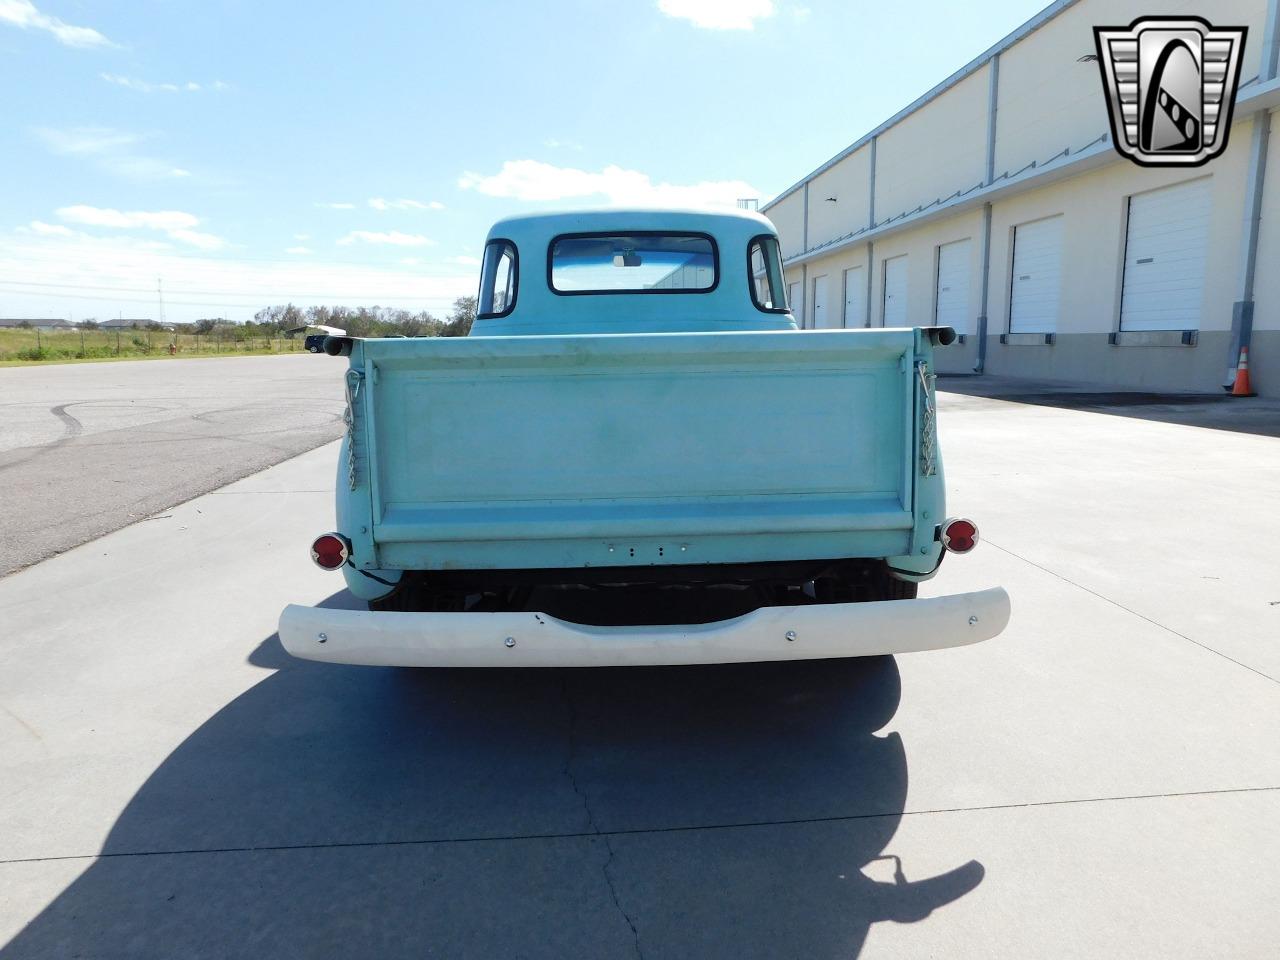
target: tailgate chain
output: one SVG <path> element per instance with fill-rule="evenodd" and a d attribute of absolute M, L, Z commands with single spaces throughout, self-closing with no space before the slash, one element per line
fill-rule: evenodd
<path fill-rule="evenodd" d="M 926 364 L 922 362 L 917 364 L 918 379 L 923 392 L 923 414 L 921 424 L 920 453 L 920 468 L 923 476 L 930 477 L 936 475 L 936 436 L 935 409 L 930 387 L 930 383 L 937 380 L 936 374 L 928 373 Z"/>
<path fill-rule="evenodd" d="M 355 490 L 358 481 L 355 430 L 355 406 L 363 379 L 363 374 L 355 370 L 349 370 L 344 379 L 346 391 L 346 408 L 343 419 L 347 427 L 348 455 L 348 479 L 350 489 Z"/>

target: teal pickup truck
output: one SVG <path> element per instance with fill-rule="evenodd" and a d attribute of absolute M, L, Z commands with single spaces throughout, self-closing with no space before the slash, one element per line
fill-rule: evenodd
<path fill-rule="evenodd" d="M 947 518 L 935 416 L 933 352 L 955 338 L 949 327 L 800 331 L 787 304 L 777 234 L 759 214 L 613 210 L 510 218 L 494 225 L 484 249 L 477 318 L 468 338 L 326 339 L 326 353 L 346 357 L 347 435 L 338 460 L 336 529 L 311 544 L 315 563 L 343 573 L 348 588 L 369 610 L 288 606 L 280 619 L 280 640 L 293 656 L 330 662 L 410 666 L 570 666 L 715 663 L 892 654 L 970 644 L 998 635 L 1009 619 L 1009 600 L 1003 588 L 916 600 L 917 584 L 935 574 L 945 554 L 972 551 L 978 530 L 968 519 Z"/>

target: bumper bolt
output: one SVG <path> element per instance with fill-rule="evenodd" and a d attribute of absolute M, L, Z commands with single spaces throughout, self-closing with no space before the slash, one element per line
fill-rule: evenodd
<path fill-rule="evenodd" d="M 785 635 L 785 639 L 789 642 L 793 642 L 797 639 L 797 635 L 795 631 L 787 631 Z"/>
<path fill-rule="evenodd" d="M 317 636 L 318 642 L 323 643 L 327 642 L 328 638 L 326 633 L 320 632 Z"/>
<path fill-rule="evenodd" d="M 968 621 L 971 626 L 978 624 L 979 618 L 975 615 L 971 615 Z"/>
<path fill-rule="evenodd" d="M 504 641 L 504 646 L 508 648 L 513 648 L 516 644 L 515 639 L 511 637 L 507 637 Z"/>

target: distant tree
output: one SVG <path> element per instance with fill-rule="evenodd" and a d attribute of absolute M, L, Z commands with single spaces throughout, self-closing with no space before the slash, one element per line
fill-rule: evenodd
<path fill-rule="evenodd" d="M 452 310 L 445 328 L 442 332 L 443 336 L 459 337 L 468 335 L 475 318 L 477 306 L 477 300 L 475 296 L 465 296 L 455 299 Z"/>
<path fill-rule="evenodd" d="M 99 324 L 95 317 L 81 321 L 79 325 L 81 329 L 88 330 L 95 330 L 99 328 Z"/>
<path fill-rule="evenodd" d="M 32 329 L 32 326 L 31 322 L 27 320 L 22 320 L 17 326 L 22 329 Z"/>
<path fill-rule="evenodd" d="M 197 321 L 194 327 L 194 332 L 197 334 L 206 335 L 214 331 L 220 321 L 212 318 L 205 318 Z"/>

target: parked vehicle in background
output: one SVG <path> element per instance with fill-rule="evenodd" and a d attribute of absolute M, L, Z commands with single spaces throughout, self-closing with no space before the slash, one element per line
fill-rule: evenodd
<path fill-rule="evenodd" d="M 968 553 L 978 541 L 977 527 L 968 519 L 947 519 L 934 404 L 932 354 L 955 338 L 950 328 L 799 331 L 786 302 L 778 241 L 770 221 L 754 213 L 609 211 L 511 218 L 494 225 L 484 251 L 478 315 L 469 337 L 366 340 L 330 335 L 324 349 L 347 358 L 348 427 L 337 472 L 337 529 L 314 540 L 311 556 L 322 567 L 339 570 L 368 611 L 288 606 L 280 619 L 280 640 L 295 656 L 336 662 L 417 666 L 539 666 L 704 663 L 890 654 L 973 643 L 999 634 L 1009 619 L 1009 599 L 1002 589 L 916 600 L 918 583 L 935 575 L 946 553 Z"/>
<path fill-rule="evenodd" d="M 304 348 L 313 354 L 323 352 L 325 341 L 329 336 L 345 336 L 347 330 L 321 324 L 310 324 L 302 326 L 295 327 L 285 331 L 285 336 L 291 338 L 301 333 L 306 334 L 304 341 Z"/>

